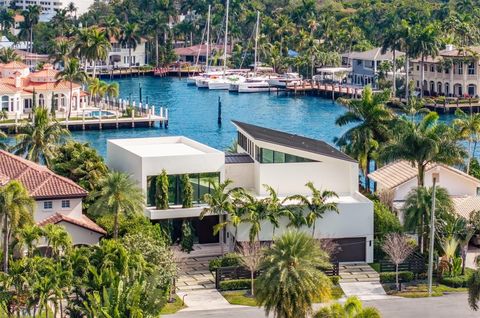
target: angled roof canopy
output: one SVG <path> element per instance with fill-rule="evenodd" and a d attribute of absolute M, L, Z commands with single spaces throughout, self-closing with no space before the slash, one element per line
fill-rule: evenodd
<path fill-rule="evenodd" d="M 256 140 L 267 142 L 295 149 L 313 153 L 333 158 L 353 162 L 357 161 L 323 141 L 292 134 L 279 131 L 254 125 L 232 120 L 233 124 L 251 136 Z"/>

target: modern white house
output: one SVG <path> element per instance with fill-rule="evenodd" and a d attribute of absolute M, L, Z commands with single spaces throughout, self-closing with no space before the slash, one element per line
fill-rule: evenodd
<path fill-rule="evenodd" d="M 433 183 L 433 176 L 436 176 L 436 185 L 446 189 L 454 202 L 456 213 L 468 219 L 471 212 L 480 209 L 480 180 L 477 179 L 453 167 L 442 164 L 430 164 L 426 169 L 424 181 L 426 187 L 432 187 Z M 369 178 L 377 183 L 377 192 L 390 192 L 389 196 L 392 200 L 393 205 L 402 221 L 401 209 L 409 192 L 417 187 L 417 168 L 407 161 L 400 160 L 389 164 L 369 174 Z"/>
<path fill-rule="evenodd" d="M 87 192 L 71 180 L 57 175 L 46 167 L 27 160 L 2 150 L 0 150 L 0 185 L 4 185 L 11 180 L 19 180 L 27 190 L 29 194 L 35 201 L 34 216 L 34 220 L 39 226 L 43 226 L 47 224 L 57 224 L 64 227 L 71 236 L 74 245 L 93 245 L 98 243 L 101 237 L 106 234 L 105 230 L 91 220 L 82 213 L 82 200 L 87 196 Z"/>
<path fill-rule="evenodd" d="M 263 198 L 266 194 L 263 184 L 271 185 L 282 198 L 295 194 L 310 195 L 310 191 L 304 185 L 311 180 L 317 188 L 335 191 L 339 196 L 337 200 L 340 213 L 327 212 L 322 219 L 317 219 L 316 230 L 316 237 L 333 239 L 341 246 L 337 258 L 341 261 L 371 262 L 373 258 L 373 203 L 358 192 L 358 165 L 356 161 L 324 142 L 253 125 L 234 121 L 238 131 L 238 154 L 227 154 L 185 137 L 134 138 L 130 139 L 108 140 L 107 147 L 107 163 L 110 168 L 128 173 L 135 179 L 142 188 L 147 198 L 146 215 L 152 220 L 172 220 L 177 223 L 186 218 L 192 220 L 199 243 L 218 242 L 218 237 L 213 235 L 212 227 L 218 223 L 218 218 L 213 216 L 197 219 L 204 206 L 203 195 L 211 190 L 210 182 L 220 182 L 231 178 L 234 187 L 242 187 L 258 198 Z M 168 173 L 170 186 L 169 192 L 170 208 L 166 210 L 157 210 L 151 201 L 152 179 L 161 174 L 163 168 Z M 181 207 L 182 187 L 180 177 L 184 174 L 188 174 L 194 190 L 195 207 L 187 209 Z M 272 241 L 273 227 L 267 222 L 263 222 L 259 240 Z M 239 227 L 236 240 L 239 242 L 248 240 L 249 223 L 244 223 Z M 225 239 L 227 244 L 232 247 L 235 232 L 233 228 L 227 228 Z M 280 228 L 276 229 L 276 236 L 286 231 L 288 220 L 282 219 Z"/>

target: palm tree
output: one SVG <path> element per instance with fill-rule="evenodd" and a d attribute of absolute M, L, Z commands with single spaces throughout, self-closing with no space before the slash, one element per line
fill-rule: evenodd
<path fill-rule="evenodd" d="M 27 257 L 32 257 L 38 242 L 42 235 L 42 229 L 35 225 L 25 225 L 24 227 L 16 231 L 17 243 L 21 249 L 26 248 L 26 252 Z"/>
<path fill-rule="evenodd" d="M 433 195 L 433 189 L 421 186 L 411 190 L 407 196 L 403 207 L 404 221 L 404 228 L 408 231 L 416 231 L 419 236 L 419 244 L 421 252 L 423 253 L 428 234 L 428 228 L 425 226 L 430 218 Z M 435 212 L 436 222 L 442 223 L 438 221 L 448 218 L 454 210 L 454 205 L 446 189 L 440 187 L 436 187 L 435 194 Z M 440 226 L 436 226 L 437 232 Z"/>
<path fill-rule="evenodd" d="M 33 122 L 29 122 L 19 127 L 19 133 L 16 137 L 17 143 L 11 148 L 12 152 L 18 155 L 24 156 L 29 160 L 39 163 L 44 163 L 50 166 L 50 161 L 55 155 L 56 150 L 59 144 L 63 142 L 65 136 L 69 136 L 69 131 L 64 128 L 55 120 L 51 120 L 46 109 L 42 107 L 35 108 Z"/>
<path fill-rule="evenodd" d="M 325 213 L 329 211 L 333 211 L 339 213 L 338 206 L 336 202 L 326 202 L 334 198 L 338 198 L 338 196 L 335 192 L 327 190 L 322 191 L 316 188 L 312 182 L 309 182 L 305 185 L 311 192 L 310 198 L 302 195 L 292 195 L 289 199 L 301 201 L 299 202 L 307 208 L 306 222 L 307 226 L 312 227 L 312 238 L 315 238 L 315 233 L 316 223 L 317 219 L 322 218 Z"/>
<path fill-rule="evenodd" d="M 467 175 L 469 173 L 471 161 L 474 155 L 472 148 L 473 144 L 476 145 L 480 131 L 480 114 L 467 114 L 460 109 L 455 110 L 455 115 L 457 118 L 453 122 L 454 129 L 457 131 L 459 137 L 464 140 L 467 140 L 468 144 L 468 155 L 466 171 Z"/>
<path fill-rule="evenodd" d="M 410 97 L 407 102 L 406 104 L 401 103 L 400 108 L 401 106 L 400 111 L 410 118 L 410 119 L 413 123 L 416 115 L 421 114 L 426 114 L 430 112 L 429 108 L 424 107 L 424 100 L 417 97 Z"/>
<path fill-rule="evenodd" d="M 92 97 L 94 101 L 94 105 L 97 106 L 97 102 L 102 99 L 106 92 L 108 85 L 107 83 L 97 78 L 93 78 L 89 80 L 88 91 Z"/>
<path fill-rule="evenodd" d="M 110 83 L 106 83 L 105 92 L 105 94 L 108 98 L 113 99 L 118 97 L 120 92 L 119 89 L 119 84 L 116 82 L 112 82 Z"/>
<path fill-rule="evenodd" d="M 421 71 L 421 76 L 420 85 L 421 89 L 420 96 L 423 98 L 425 86 L 424 88 L 425 69 L 424 68 L 425 58 L 429 56 L 431 57 L 435 57 L 438 55 L 441 43 L 439 34 L 439 30 L 438 25 L 434 23 L 431 23 L 425 26 L 419 24 L 415 25 L 412 31 L 412 41 L 411 45 L 413 54 L 421 57 L 420 65 Z"/>
<path fill-rule="evenodd" d="M 147 24 L 149 25 L 154 35 L 155 41 L 155 66 L 159 67 L 159 60 L 160 62 L 159 53 L 159 41 L 160 33 L 165 33 L 168 29 L 168 19 L 163 12 L 156 12 L 150 19 Z"/>
<path fill-rule="evenodd" d="M 21 13 L 24 17 L 24 22 L 23 22 L 28 29 L 29 31 L 29 52 L 33 52 L 33 29 L 36 24 L 38 24 L 40 15 L 41 13 L 41 7 L 38 5 L 30 5 Z"/>
<path fill-rule="evenodd" d="M 336 144 L 344 150 L 348 154 L 355 158 L 359 162 L 359 166 L 366 180 L 367 190 L 369 186 L 368 176 L 370 163 L 380 145 L 388 140 L 390 135 L 388 126 L 393 116 L 391 111 L 384 106 L 388 100 L 389 96 L 388 92 L 377 94 L 373 94 L 371 87 L 367 85 L 363 92 L 361 100 L 352 100 L 344 101 L 348 107 L 348 111 L 336 119 L 336 125 L 341 126 L 354 124 L 356 125 L 349 129 L 340 137 L 335 139 Z"/>
<path fill-rule="evenodd" d="M 480 269 L 477 269 L 470 277 L 468 283 L 468 299 L 469 305 L 471 309 L 477 311 L 479 307 L 478 304 L 480 300 Z"/>
<path fill-rule="evenodd" d="M 110 41 L 116 39 L 118 39 L 120 34 L 120 23 L 116 16 L 109 16 L 108 17 L 107 16 L 102 24 L 103 30 L 107 39 Z"/>
<path fill-rule="evenodd" d="M 88 77 L 85 71 L 81 70 L 80 64 L 78 59 L 74 58 L 70 58 L 64 62 L 64 69 L 57 73 L 55 78 L 57 79 L 56 86 L 63 81 L 69 82 L 70 95 L 69 102 L 69 107 L 67 116 L 69 119 L 71 112 L 72 108 L 73 90 L 73 86 L 74 82 L 82 83 L 86 82 Z"/>
<path fill-rule="evenodd" d="M 45 238 L 47 245 L 47 249 L 51 249 L 51 256 L 55 258 L 60 256 L 61 252 L 64 252 L 69 250 L 72 244 L 72 240 L 69 233 L 62 227 L 54 224 L 46 224 L 42 229 L 43 235 Z"/>
<path fill-rule="evenodd" d="M 281 200 L 278 195 L 277 191 L 276 191 L 270 186 L 265 184 L 263 185 L 267 192 L 269 196 L 263 201 L 266 205 L 266 219 L 271 223 L 273 228 L 272 239 L 273 240 L 275 236 L 275 231 L 279 226 L 279 222 L 281 217 L 286 217 L 290 218 L 291 212 L 284 204 L 285 200 Z"/>
<path fill-rule="evenodd" d="M 56 13 L 51 20 L 51 24 L 55 29 L 60 31 L 60 36 L 63 37 L 66 29 L 68 29 L 71 24 L 70 22 L 71 22 L 68 16 L 67 17 L 68 11 L 65 9 L 58 9 L 60 10 L 56 10 Z"/>
<path fill-rule="evenodd" d="M 417 176 L 418 186 L 420 187 L 424 185 L 425 170 L 428 165 L 434 163 L 454 164 L 461 163 L 465 153 L 463 147 L 459 145 L 456 139 L 452 138 L 454 135 L 449 127 L 442 123 L 438 123 L 439 115 L 435 112 L 430 112 L 418 122 L 413 122 L 403 119 L 399 120 L 395 128 L 398 132 L 392 140 L 384 147 L 380 157 L 384 161 L 390 161 L 402 159 L 410 162 L 413 166 L 417 167 L 418 172 Z"/>
<path fill-rule="evenodd" d="M 12 233 L 22 226 L 33 222 L 33 214 L 34 200 L 29 195 L 27 191 L 19 181 L 13 180 L 0 188 L 0 217 L 2 217 L 3 229 L 3 270 L 6 274 L 8 271 L 9 249 L 9 239 Z"/>
<path fill-rule="evenodd" d="M 13 48 L 1 48 L 0 51 L 0 62 L 6 64 L 15 61 L 20 61 L 22 60 L 20 56 L 17 54 Z"/>
<path fill-rule="evenodd" d="M 91 194 L 95 202 L 89 207 L 89 212 L 95 214 L 110 213 L 114 214 L 114 239 L 118 239 L 118 219 L 121 214 L 129 215 L 142 214 L 145 203 L 144 195 L 141 190 L 133 180 L 126 174 L 114 171 L 108 173 L 108 175 L 100 181 L 100 190 L 95 191 Z"/>
<path fill-rule="evenodd" d="M 135 50 L 138 44 L 141 40 L 140 36 L 139 35 L 139 28 L 137 24 L 133 23 L 128 23 L 123 26 L 123 27 L 121 31 L 120 38 L 120 44 L 125 46 L 128 48 L 129 52 L 129 68 L 131 72 L 132 62 L 132 49 Z"/>
<path fill-rule="evenodd" d="M 204 216 L 208 214 L 218 216 L 219 221 L 217 226 L 215 227 L 214 231 L 219 234 L 221 250 L 221 254 L 224 255 L 224 228 L 227 224 L 224 220 L 224 214 L 230 214 L 234 208 L 232 201 L 232 197 L 235 192 L 239 191 L 239 188 L 234 188 L 228 189 L 233 182 L 233 181 L 228 179 L 221 183 L 210 182 L 211 192 L 204 195 L 203 201 L 209 206 L 203 209 L 200 215 L 200 219 L 203 219 Z"/>
<path fill-rule="evenodd" d="M 259 306 L 263 306 L 267 315 L 273 312 L 275 317 L 290 318 L 305 318 L 311 314 L 313 301 L 319 297 L 326 299 L 330 298 L 331 283 L 327 276 L 318 268 L 322 266 L 329 266 L 327 253 L 321 250 L 317 242 L 306 234 L 298 231 L 289 231 L 277 239 L 270 249 L 266 250 L 260 266 L 260 273 L 255 282 L 256 299 Z"/>
<path fill-rule="evenodd" d="M 85 57 L 89 61 L 93 62 L 93 70 L 92 75 L 95 79 L 96 75 L 96 65 L 99 60 L 104 61 L 107 59 L 109 50 L 110 50 L 111 46 L 110 42 L 105 35 L 105 32 L 98 28 L 92 28 L 88 30 L 88 40 L 81 49 L 82 53 L 81 55 Z"/>
<path fill-rule="evenodd" d="M 14 11 L 10 9 L 5 8 L 0 11 L 0 26 L 2 30 L 3 35 L 5 35 L 9 33 L 11 28 L 14 26 L 15 22 L 14 17 L 15 13 Z"/>
<path fill-rule="evenodd" d="M 317 312 L 313 316 L 313 318 L 324 318 L 337 317 L 360 318 L 381 318 L 381 314 L 376 308 L 372 307 L 363 307 L 362 303 L 356 296 L 352 296 L 347 299 L 343 305 L 343 306 L 338 303 L 323 307 Z"/>
<path fill-rule="evenodd" d="M 396 67 L 397 69 L 396 60 L 396 52 L 401 49 L 403 30 L 399 22 L 396 17 L 392 18 L 394 19 L 390 18 L 391 25 L 390 26 L 383 35 L 381 52 L 384 54 L 390 49 L 392 53 L 392 72 L 393 76 L 392 85 L 392 93 L 393 97 L 396 97 Z"/>

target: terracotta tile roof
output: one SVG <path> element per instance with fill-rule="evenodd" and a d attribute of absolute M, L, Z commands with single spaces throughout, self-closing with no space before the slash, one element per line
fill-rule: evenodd
<path fill-rule="evenodd" d="M 57 74 L 59 72 L 53 69 L 44 69 L 40 71 L 39 71 L 29 74 L 29 76 L 27 77 L 33 78 L 52 77 L 54 78 Z"/>
<path fill-rule="evenodd" d="M 23 90 L 20 88 L 15 87 L 14 85 L 0 82 L 0 94 L 14 94 L 21 91 Z"/>
<path fill-rule="evenodd" d="M 49 224 L 57 224 L 61 222 L 65 222 L 76 225 L 83 228 L 84 228 L 104 235 L 108 233 L 102 228 L 83 214 L 81 218 L 75 218 L 59 213 L 55 213 L 55 214 L 37 223 L 37 225 L 42 226 Z"/>
<path fill-rule="evenodd" d="M 14 19 L 15 22 L 24 22 L 25 20 L 24 16 L 19 14 L 15 14 Z"/>
<path fill-rule="evenodd" d="M 28 92 L 33 92 L 34 88 L 36 92 L 41 91 L 67 90 L 71 89 L 70 88 L 70 82 L 66 81 L 62 81 L 57 84 L 56 82 L 35 82 L 29 81 L 29 83 L 22 89 Z M 72 88 L 74 89 L 82 87 L 79 84 L 73 83 Z"/>
<path fill-rule="evenodd" d="M 34 199 L 59 198 L 85 197 L 88 193 L 77 184 L 70 180 L 54 173 L 46 167 L 27 160 L 4 151 L 0 149 L 0 175 L 19 181 L 25 186 L 29 193 Z"/>
<path fill-rule="evenodd" d="M 7 69 L 22 69 L 27 68 L 29 67 L 25 64 L 21 62 L 15 61 L 8 63 L 3 65 L 2 68 Z"/>
<path fill-rule="evenodd" d="M 388 189 L 392 189 L 414 178 L 416 178 L 417 174 L 417 168 L 410 163 L 404 160 L 400 160 L 391 163 L 373 172 L 368 175 L 369 178 L 374 181 L 382 184 L 382 186 Z M 436 167 L 440 166 L 451 171 L 480 185 L 480 180 L 477 179 L 453 167 L 447 165 L 441 164 L 430 164 L 432 165 L 427 165 L 426 170 L 427 171 Z"/>
<path fill-rule="evenodd" d="M 174 51 L 176 55 L 181 56 L 197 56 L 200 50 L 200 56 L 205 56 L 207 51 L 206 44 L 198 44 L 193 46 L 181 48 L 175 48 Z M 209 49 L 210 51 L 214 50 L 219 52 L 224 50 L 224 46 L 222 45 L 211 45 Z M 227 47 L 227 54 L 231 54 L 231 47 L 229 44 Z"/>

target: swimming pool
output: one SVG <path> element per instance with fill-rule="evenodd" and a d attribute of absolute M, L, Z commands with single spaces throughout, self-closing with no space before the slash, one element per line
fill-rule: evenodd
<path fill-rule="evenodd" d="M 88 116 L 95 117 L 95 118 L 99 118 L 101 114 L 101 117 L 114 117 L 115 115 L 116 114 L 108 111 L 93 111 L 89 113 L 88 112 Z"/>

